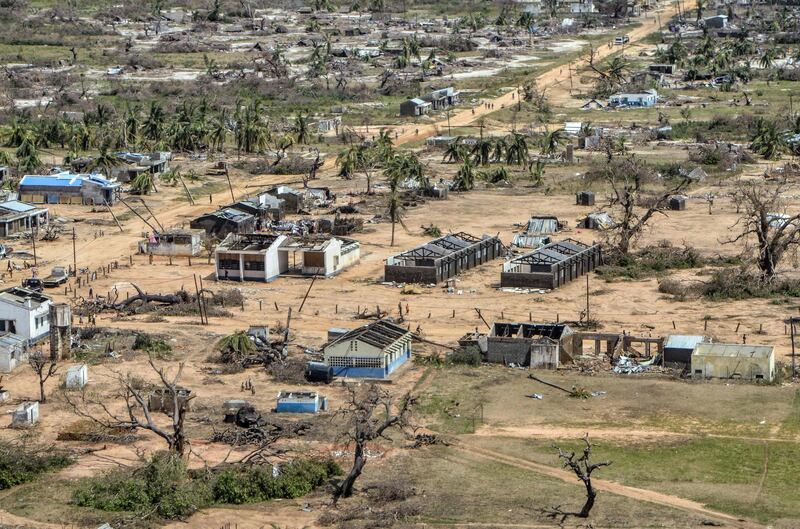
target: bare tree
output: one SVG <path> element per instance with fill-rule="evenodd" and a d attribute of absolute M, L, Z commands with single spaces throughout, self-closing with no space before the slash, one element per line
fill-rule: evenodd
<path fill-rule="evenodd" d="M 588 518 L 596 500 L 597 492 L 592 484 L 592 473 L 599 468 L 611 465 L 612 461 L 606 461 L 595 463 L 591 463 L 591 456 L 592 446 L 587 433 L 583 439 L 585 446 L 580 456 L 574 452 L 565 453 L 560 447 L 553 445 L 564 468 L 572 470 L 580 481 L 584 484 L 586 491 L 586 499 L 584 504 L 580 511 L 576 512 L 563 511 L 560 506 L 556 506 L 547 514 L 552 518 L 560 517 L 560 523 L 563 523 L 566 518 L 570 516 L 574 516 L 580 518 Z"/>
<path fill-rule="evenodd" d="M 39 403 L 46 403 L 46 399 L 45 384 L 49 378 L 57 373 L 58 368 L 56 360 L 48 355 L 44 355 L 42 351 L 37 351 L 30 354 L 28 360 L 29 364 L 37 376 L 39 382 L 40 396 Z"/>
<path fill-rule="evenodd" d="M 608 165 L 603 172 L 603 177 L 611 188 L 611 196 L 607 204 L 618 216 L 609 231 L 609 242 L 615 252 L 623 256 L 628 255 L 634 242 L 642 233 L 655 214 L 666 214 L 670 197 L 680 193 L 688 187 L 690 180 L 686 178 L 681 179 L 678 183 L 670 186 L 658 194 L 645 196 L 644 183 L 652 175 L 652 171 L 632 156 L 618 163 Z"/>
<path fill-rule="evenodd" d="M 185 454 L 188 444 L 184 423 L 190 401 L 195 396 L 178 384 L 185 364 L 180 364 L 174 376 L 169 376 L 165 368 L 157 367 L 151 357 L 147 363 L 157 375 L 158 381 L 155 385 L 146 383 L 130 374 L 115 373 L 119 387 L 117 397 L 123 401 L 125 406 L 124 414 L 115 412 L 103 401 L 89 401 L 85 392 L 81 393 L 80 400 L 75 400 L 70 394 L 65 392 L 64 396 L 74 413 L 110 429 L 126 428 L 132 430 L 138 429 L 151 431 L 166 442 L 169 450 L 181 456 Z M 162 426 L 153 418 L 153 412 L 159 410 L 151 410 L 150 395 L 155 394 L 161 405 L 161 409 L 171 418 L 169 426 Z"/>
<path fill-rule="evenodd" d="M 789 185 L 784 182 L 773 188 L 766 187 L 762 182 L 743 182 L 738 185 L 734 195 L 734 201 L 737 205 L 737 210 L 743 210 L 739 219 L 731 228 L 739 227 L 742 231 L 738 236 L 725 240 L 722 244 L 730 244 L 746 240 L 745 253 L 750 254 L 764 281 L 769 281 L 774 277 L 778 266 L 788 249 L 800 243 L 800 213 L 793 215 L 783 215 L 788 205 L 785 195 L 789 190 Z M 755 246 L 750 246 L 749 241 L 755 238 Z"/>
<path fill-rule="evenodd" d="M 389 439 L 385 434 L 391 429 L 406 430 L 409 426 L 412 407 L 416 400 L 410 393 L 403 396 L 397 407 L 393 411 L 393 400 L 390 394 L 372 383 L 365 393 L 360 393 L 354 388 L 348 387 L 349 395 L 348 404 L 336 413 L 348 417 L 347 431 L 343 435 L 347 440 L 347 446 L 354 446 L 354 455 L 353 466 L 334 493 L 334 502 L 343 497 L 352 497 L 354 484 L 362 473 L 367 461 L 366 451 L 368 443 L 379 438 Z"/>

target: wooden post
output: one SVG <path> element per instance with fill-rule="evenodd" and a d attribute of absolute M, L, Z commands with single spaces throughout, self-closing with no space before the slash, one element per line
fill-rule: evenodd
<path fill-rule="evenodd" d="M 72 237 L 73 259 L 73 271 L 74 277 L 77 277 L 77 268 L 76 245 L 76 232 L 74 227 L 73 226 L 72 233 Z"/>
<path fill-rule="evenodd" d="M 175 172 L 175 173 L 180 181 L 184 189 L 191 204 L 191 205 L 195 205 L 195 202 L 189 190 L 184 181 L 180 172 L 176 171 Z"/>
<path fill-rule="evenodd" d="M 312 284 L 308 285 L 308 290 L 306 290 L 306 294 L 307 295 L 303 296 L 303 301 L 300 302 L 300 308 L 296 310 L 298 314 L 302 312 L 303 311 L 303 307 L 306 303 L 306 299 L 308 299 L 308 295 L 311 294 L 311 289 L 314 288 L 314 283 L 317 279 L 317 275 L 313 275 L 315 276 L 311 278 L 311 283 Z"/>
<path fill-rule="evenodd" d="M 114 220 L 120 231 L 120 233 L 124 231 L 118 219 L 111 208 L 107 201 L 104 200 L 104 204 L 108 210 Z"/>

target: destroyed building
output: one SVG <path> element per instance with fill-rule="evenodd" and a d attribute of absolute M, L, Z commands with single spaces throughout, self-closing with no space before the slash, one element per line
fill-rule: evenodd
<path fill-rule="evenodd" d="M 22 202 L 15 200 L 0 202 L 0 237 L 8 237 L 23 232 L 29 231 L 35 228 L 43 227 L 48 223 L 49 215 L 49 210 L 46 208 L 41 208 Z"/>
<path fill-rule="evenodd" d="M 385 281 L 435 284 L 455 276 L 461 272 L 487 262 L 503 255 L 505 251 L 499 237 L 485 235 L 481 238 L 462 232 L 449 234 L 404 252 L 388 258 L 385 267 Z"/>
<path fill-rule="evenodd" d="M 494 322 L 489 334 L 469 333 L 458 342 L 463 346 L 477 346 L 485 362 L 534 368 L 557 369 L 561 364 L 572 362 L 573 332 L 567 324 L 546 324 Z"/>
<path fill-rule="evenodd" d="M 323 235 L 315 235 L 293 238 L 278 234 L 256 234 L 231 234 L 216 247 L 215 254 L 217 279 L 271 281 L 281 274 L 292 273 L 301 275 L 322 276 L 329 277 L 358 262 L 360 258 L 360 244 L 355 240 Z"/>
<path fill-rule="evenodd" d="M 162 232 L 155 232 L 145 240 L 139 242 L 139 253 L 166 256 L 196 256 L 200 254 L 202 249 L 202 242 L 205 235 L 205 231 L 200 229 L 173 229 Z"/>
<path fill-rule="evenodd" d="M 412 354 L 412 333 L 406 329 L 386 320 L 379 320 L 340 335 L 323 346 L 324 363 L 333 370 L 333 375 L 340 377 L 373 378 L 382 379 L 388 377 L 399 367 L 410 359 Z"/>
<path fill-rule="evenodd" d="M 229 207 L 201 215 L 190 221 L 190 228 L 204 230 L 207 235 L 222 239 L 230 234 L 238 234 L 251 233 L 256 230 L 256 219 L 253 215 L 235 208 Z"/>
<path fill-rule="evenodd" d="M 557 217 L 553 216 L 532 216 L 528 221 L 523 233 L 516 234 L 512 242 L 513 246 L 525 248 L 538 248 L 552 242 L 550 235 L 555 234 L 563 228 L 563 224 L 558 221 Z"/>
<path fill-rule="evenodd" d="M 533 251 L 506 261 L 503 265 L 501 275 L 501 287 L 509 287 L 555 289 L 593 270 L 602 263 L 600 244 L 587 245 L 572 239 L 567 239 L 562 241 L 551 243 Z"/>
<path fill-rule="evenodd" d="M 691 373 L 694 378 L 711 378 L 756 380 L 771 382 L 775 376 L 775 368 L 774 347 L 765 345 L 708 343 L 697 343 L 691 356 Z"/>

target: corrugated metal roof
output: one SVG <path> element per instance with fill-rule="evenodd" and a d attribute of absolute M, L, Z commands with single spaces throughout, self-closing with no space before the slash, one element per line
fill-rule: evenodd
<path fill-rule="evenodd" d="M 683 349 L 693 349 L 696 345 L 705 341 L 706 340 L 705 336 L 697 335 L 669 335 L 664 344 L 664 348 Z"/>
<path fill-rule="evenodd" d="M 538 235 L 516 234 L 511 245 L 524 248 L 539 248 L 551 242 L 551 238 L 545 234 L 544 236 Z"/>
<path fill-rule="evenodd" d="M 558 218 L 547 216 L 540 216 L 538 217 L 531 217 L 527 223 L 526 234 L 530 235 L 535 234 L 550 234 L 558 232 Z"/>
<path fill-rule="evenodd" d="M 692 355 L 697 356 L 733 357 L 754 358 L 767 358 L 773 355 L 774 346 L 764 345 L 736 344 L 701 343 L 696 345 Z"/>
<path fill-rule="evenodd" d="M 20 181 L 20 186 L 31 185 L 29 186 L 58 187 L 81 187 L 84 181 L 89 181 L 100 185 L 104 187 L 116 187 L 120 184 L 111 181 L 99 175 L 91 174 L 74 174 L 67 172 L 63 172 L 52 175 L 24 175 Z"/>
<path fill-rule="evenodd" d="M 13 200 L 0 203 L 0 208 L 16 212 L 26 212 L 37 209 L 35 206 L 23 202 Z"/>

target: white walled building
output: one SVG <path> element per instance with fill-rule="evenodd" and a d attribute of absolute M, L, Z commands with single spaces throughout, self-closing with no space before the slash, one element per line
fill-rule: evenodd
<path fill-rule="evenodd" d="M 19 287 L 13 287 L 0 292 L 0 331 L 16 334 L 29 344 L 38 342 L 48 336 L 50 331 L 49 312 L 52 302 L 51 298 L 41 293 Z"/>

